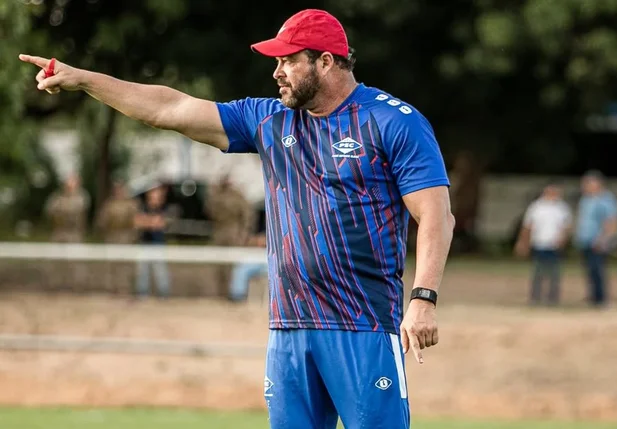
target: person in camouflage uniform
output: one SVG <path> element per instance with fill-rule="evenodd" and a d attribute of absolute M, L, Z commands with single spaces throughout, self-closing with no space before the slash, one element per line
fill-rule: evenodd
<path fill-rule="evenodd" d="M 137 231 L 134 225 L 134 220 L 135 216 L 139 211 L 139 205 L 137 201 L 128 194 L 126 187 L 121 181 L 115 181 L 113 185 L 112 195 L 104 204 L 101 209 L 97 221 L 97 228 L 103 236 L 103 242 L 110 244 L 134 244 L 137 239 Z M 131 280 L 133 276 L 133 267 L 128 265 L 124 262 L 111 262 L 106 264 L 105 272 L 106 276 L 105 283 L 108 289 L 118 294 L 122 290 L 129 291 L 131 287 Z"/>
<path fill-rule="evenodd" d="M 84 241 L 87 227 L 87 216 L 91 201 L 90 196 L 81 186 L 80 177 L 74 174 L 67 178 L 62 189 L 52 193 L 44 206 L 44 212 L 51 225 L 51 241 L 58 243 L 80 243 Z M 70 285 L 74 291 L 83 291 L 87 282 L 87 267 L 82 263 L 70 261 L 63 263 L 53 262 L 50 267 L 49 285 L 51 289 L 59 289 Z"/>
<path fill-rule="evenodd" d="M 112 195 L 104 204 L 100 211 L 97 223 L 97 227 L 103 235 L 103 239 L 106 243 L 121 244 L 132 244 L 136 242 L 137 236 L 137 231 L 134 226 L 134 218 L 139 210 L 139 205 L 137 201 L 128 195 L 125 185 L 118 181 L 114 183 Z"/>
<path fill-rule="evenodd" d="M 72 175 L 66 180 L 62 189 L 53 193 L 46 202 L 45 213 L 51 224 L 51 241 L 55 242 L 70 243 L 76 243 L 83 242 L 85 236 L 87 224 L 87 214 L 91 203 L 90 198 L 86 191 L 81 187 L 80 178 L 76 175 Z"/>
<path fill-rule="evenodd" d="M 206 202 L 206 211 L 213 225 L 212 244 L 218 246 L 246 246 L 253 234 L 255 218 L 253 206 L 247 201 L 244 195 L 232 182 L 227 173 L 216 183 L 212 187 Z M 228 291 L 231 279 L 232 267 L 228 263 L 217 266 L 214 278 L 217 285 L 217 295 L 223 297 L 229 297 Z"/>

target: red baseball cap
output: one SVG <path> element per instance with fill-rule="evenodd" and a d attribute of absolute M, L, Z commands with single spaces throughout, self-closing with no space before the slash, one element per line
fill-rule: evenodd
<path fill-rule="evenodd" d="M 251 45 L 251 50 L 270 57 L 281 57 L 291 55 L 306 49 L 313 49 L 319 51 L 326 51 L 346 58 L 349 54 L 349 48 L 346 34 L 340 22 L 332 15 L 325 11 L 316 9 L 308 9 L 297 13 L 288 19 L 280 29 L 276 37 Z"/>

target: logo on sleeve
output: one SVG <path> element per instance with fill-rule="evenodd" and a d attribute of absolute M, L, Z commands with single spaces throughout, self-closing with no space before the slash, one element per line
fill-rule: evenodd
<path fill-rule="evenodd" d="M 285 147 L 290 147 L 296 143 L 298 143 L 297 142 L 296 138 L 292 135 L 287 135 L 281 139 L 282 142 Z"/>
<path fill-rule="evenodd" d="M 374 98 L 379 101 L 383 101 L 388 100 L 387 103 L 391 106 L 400 106 L 398 110 L 404 114 L 411 114 L 413 111 L 410 107 L 406 105 L 401 103 L 401 101 L 396 99 L 391 99 L 388 95 L 381 93 L 383 94 L 379 94 Z"/>
<path fill-rule="evenodd" d="M 342 157 L 345 158 L 359 158 L 360 155 L 363 155 L 362 149 L 363 145 L 348 136 L 342 140 L 332 145 L 333 150 L 333 157 L 338 158 Z"/>

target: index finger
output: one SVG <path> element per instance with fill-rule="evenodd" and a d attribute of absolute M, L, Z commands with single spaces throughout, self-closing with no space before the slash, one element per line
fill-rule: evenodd
<path fill-rule="evenodd" d="M 418 363 L 423 364 L 424 362 L 422 353 L 419 341 L 416 335 L 412 335 L 411 338 L 411 348 L 413 352 Z"/>
<path fill-rule="evenodd" d="M 23 54 L 20 54 L 19 57 L 20 60 L 26 62 L 36 65 L 44 69 L 45 69 L 49 66 L 50 62 L 50 60 L 45 58 Z"/>

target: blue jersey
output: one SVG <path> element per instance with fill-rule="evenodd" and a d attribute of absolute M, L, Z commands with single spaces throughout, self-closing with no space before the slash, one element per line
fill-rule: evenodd
<path fill-rule="evenodd" d="M 250 98 L 217 104 L 225 131 L 230 143 L 228 153 L 255 152 L 261 156 L 265 184 L 270 297 L 270 329 L 330 329 L 398 333 L 403 307 L 403 281 L 409 215 L 401 196 L 424 188 L 450 185 L 443 160 L 430 123 L 415 108 L 377 89 L 360 84 L 340 106 L 327 117 L 313 117 L 306 110 L 286 108 L 278 99 Z"/>

